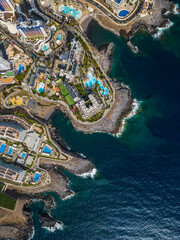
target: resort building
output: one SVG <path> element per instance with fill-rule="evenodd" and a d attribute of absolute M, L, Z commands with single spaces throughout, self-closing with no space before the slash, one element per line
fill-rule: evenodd
<path fill-rule="evenodd" d="M 14 11 L 15 4 L 14 3 L 12 0 L 0 0 L 0 9 L 2 12 L 9 11 Z"/>
<path fill-rule="evenodd" d="M 0 78 L 0 85 L 5 84 L 13 84 L 15 82 L 13 77 L 9 76 L 11 77 L 6 78 L 8 77 Z"/>
<path fill-rule="evenodd" d="M 9 164 L 5 163 L 1 160 L 0 161 L 0 177 L 13 181 L 20 183 L 22 183 L 23 179 L 25 175 L 26 171 L 22 169 L 19 167 Z"/>
<path fill-rule="evenodd" d="M 29 167 L 32 163 L 34 158 L 32 157 L 34 156 L 28 156 L 26 160 L 26 165 L 29 165 Z"/>
<path fill-rule="evenodd" d="M 30 150 L 36 152 L 40 142 L 40 135 L 34 131 L 32 132 L 27 133 L 27 135 L 24 141 L 24 142 Z"/>
<path fill-rule="evenodd" d="M 93 94 L 89 94 L 88 96 L 90 101 L 91 101 L 91 104 L 88 106 L 84 99 L 77 103 L 76 106 L 79 110 L 83 118 L 86 119 L 90 118 L 95 115 L 103 109 L 103 104 L 99 103 L 96 98 Z"/>
<path fill-rule="evenodd" d="M 10 62 L 6 60 L 0 56 L 0 73 L 4 73 L 10 70 L 11 70 L 11 66 Z"/>
<path fill-rule="evenodd" d="M 13 140 L 15 140 L 15 139 L 20 142 L 23 142 L 24 139 L 27 131 L 22 126 L 17 123 L 10 121 L 1 121 L 0 124 L 0 137 L 3 138 L 9 138 Z"/>
<path fill-rule="evenodd" d="M 14 115 L 0 115 L 0 122 L 3 121 L 12 121 L 17 123 L 27 130 L 31 128 L 31 125 L 25 121 L 25 120 Z"/>
<path fill-rule="evenodd" d="M 20 34 L 25 38 L 30 38 L 28 39 L 37 38 L 45 38 L 47 35 L 45 26 L 43 22 L 44 21 L 38 20 L 29 20 L 27 21 L 22 21 L 17 24 L 17 28 Z"/>

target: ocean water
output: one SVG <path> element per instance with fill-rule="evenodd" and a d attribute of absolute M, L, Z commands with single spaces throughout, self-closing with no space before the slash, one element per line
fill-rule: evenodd
<path fill-rule="evenodd" d="M 180 116 L 180 70 L 180 15 L 168 15 L 167 17 L 174 23 L 172 27 L 164 31 L 160 39 L 156 39 L 144 32 L 137 32 L 132 41 L 140 50 L 139 54 L 133 54 L 127 46 L 123 37 L 119 38 L 113 34 L 103 29 L 96 23 L 92 24 L 89 33 L 89 37 L 98 47 L 111 41 L 115 42 L 115 47 L 112 70 L 110 76 L 130 86 L 133 97 L 142 102 L 138 114 L 127 121 L 126 127 L 121 137 L 117 138 L 106 134 L 97 133 L 89 135 L 78 132 L 73 128 L 68 118 L 59 112 L 53 116 L 52 121 L 57 130 L 69 147 L 73 150 L 82 153 L 94 163 L 97 169 L 96 177 L 84 179 L 65 172 L 71 181 L 70 188 L 77 193 L 73 198 L 64 201 L 60 200 L 56 194 L 52 193 L 57 203 L 57 208 L 51 211 L 53 216 L 64 223 L 64 230 L 57 230 L 53 233 L 41 228 L 37 214 L 38 210 L 43 208 L 43 204 L 38 202 L 32 204 L 35 234 L 33 240 L 41 239 L 48 240 L 54 239 L 74 240 L 180 240 L 180 234 Z"/>

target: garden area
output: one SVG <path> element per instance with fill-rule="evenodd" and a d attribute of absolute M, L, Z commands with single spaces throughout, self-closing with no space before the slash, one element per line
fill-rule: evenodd
<path fill-rule="evenodd" d="M 16 200 L 8 196 L 1 192 L 3 187 L 3 184 L 0 184 L 0 207 L 6 208 L 12 210 L 14 210 L 16 202 Z"/>

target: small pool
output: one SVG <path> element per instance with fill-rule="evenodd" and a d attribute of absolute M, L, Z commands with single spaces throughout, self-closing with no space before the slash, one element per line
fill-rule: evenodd
<path fill-rule="evenodd" d="M 8 153 L 6 154 L 11 155 L 12 155 L 13 150 L 14 149 L 10 148 L 8 149 Z"/>
<path fill-rule="evenodd" d="M 27 154 L 26 152 L 23 152 L 21 156 L 21 158 L 25 159 Z"/>
<path fill-rule="evenodd" d="M 129 11 L 125 10 L 123 10 L 119 12 L 119 17 L 124 17 L 128 15 L 129 13 Z"/>
<path fill-rule="evenodd" d="M 46 146 L 44 146 L 44 148 L 42 152 L 44 153 L 51 154 L 52 152 L 52 150 Z"/>
<path fill-rule="evenodd" d="M 38 93 L 42 93 L 44 90 L 45 83 L 44 85 L 44 83 L 40 83 L 38 88 L 36 88 L 36 89 Z"/>
<path fill-rule="evenodd" d="M 117 0 L 116 3 L 120 4 L 121 0 Z"/>
<path fill-rule="evenodd" d="M 43 51 L 46 51 L 48 48 L 45 44 L 42 48 Z"/>
<path fill-rule="evenodd" d="M 37 182 L 38 182 L 38 181 L 40 177 L 40 173 L 38 172 L 37 171 L 34 177 L 34 181 Z"/>
<path fill-rule="evenodd" d="M 0 151 L 0 153 L 4 153 L 5 149 L 6 149 L 6 145 L 5 144 L 1 144 Z"/>
<path fill-rule="evenodd" d="M 67 6 L 61 5 L 59 9 L 60 11 L 61 12 L 65 14 L 69 14 L 76 19 L 80 18 L 82 14 L 82 12 L 81 11 L 76 9 L 69 6 Z"/>
<path fill-rule="evenodd" d="M 58 34 L 57 39 L 58 40 L 60 40 L 61 42 L 62 38 L 62 34 Z"/>
<path fill-rule="evenodd" d="M 21 70 L 22 72 L 25 68 L 23 65 L 19 64 L 18 69 L 18 75 L 22 74 L 21 73 Z"/>

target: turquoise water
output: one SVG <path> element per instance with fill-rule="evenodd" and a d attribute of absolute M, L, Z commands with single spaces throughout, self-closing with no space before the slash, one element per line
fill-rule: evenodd
<path fill-rule="evenodd" d="M 58 34 L 57 39 L 58 40 L 60 40 L 61 42 L 62 38 L 62 34 Z"/>
<path fill-rule="evenodd" d="M 121 10 L 118 15 L 120 17 L 124 17 L 128 15 L 129 13 L 129 11 L 125 10 Z"/>
<path fill-rule="evenodd" d="M 96 82 L 100 87 L 101 89 L 101 94 L 105 96 L 106 96 L 110 93 L 109 92 L 108 88 L 104 87 L 103 86 L 99 80 L 96 80 L 96 78 L 92 76 L 94 75 L 92 73 L 88 73 L 90 80 L 84 84 L 86 85 L 85 86 L 89 88 L 92 88 L 93 84 L 94 86 Z"/>
<path fill-rule="evenodd" d="M 44 85 L 45 87 L 44 83 L 40 83 L 38 88 L 36 88 L 37 92 L 40 93 L 44 92 Z"/>
<path fill-rule="evenodd" d="M 25 159 L 27 154 L 28 153 L 23 152 L 21 156 L 21 158 Z"/>
<path fill-rule="evenodd" d="M 51 211 L 53 216 L 64 223 L 64 230 L 58 230 L 53 233 L 41 228 L 37 213 L 43 207 L 43 203 L 36 203 L 32 205 L 35 230 L 34 240 L 41 239 L 49 240 L 53 239 L 74 240 L 115 240 L 179 240 L 180 232 L 179 226 L 180 218 L 180 205 L 179 201 L 180 191 L 180 115 L 179 111 L 180 99 L 180 80 L 179 76 L 180 56 L 180 16 L 169 16 L 175 25 L 165 32 L 160 40 L 156 39 L 144 32 L 137 32 L 131 41 L 138 46 L 140 52 L 137 56 L 129 49 L 124 38 L 118 38 L 113 34 L 103 29 L 96 23 L 92 24 L 89 33 L 89 37 L 98 47 L 111 41 L 115 42 L 114 59 L 111 76 L 129 85 L 133 96 L 142 102 L 138 115 L 128 120 L 125 131 L 119 139 L 107 134 L 97 133 L 89 135 L 76 131 L 67 117 L 63 114 L 57 112 L 52 121 L 57 130 L 69 147 L 73 150 L 84 154 L 94 163 L 98 171 L 94 179 L 84 179 L 65 172 L 71 181 L 70 188 L 77 193 L 74 197 L 65 201 L 60 200 L 56 194 L 52 194 L 57 202 L 57 208 Z"/>
<path fill-rule="evenodd" d="M 46 146 L 45 145 L 42 152 L 45 153 L 51 154 L 52 150 L 50 149 Z"/>
<path fill-rule="evenodd" d="M 46 51 L 48 49 L 46 45 L 45 44 L 42 48 L 43 51 Z"/>
<path fill-rule="evenodd" d="M 69 14 L 76 19 L 80 18 L 81 16 L 81 11 L 76 9 L 69 6 L 65 6 L 63 5 L 61 6 L 60 7 L 60 12 L 63 12 L 65 14 Z"/>

